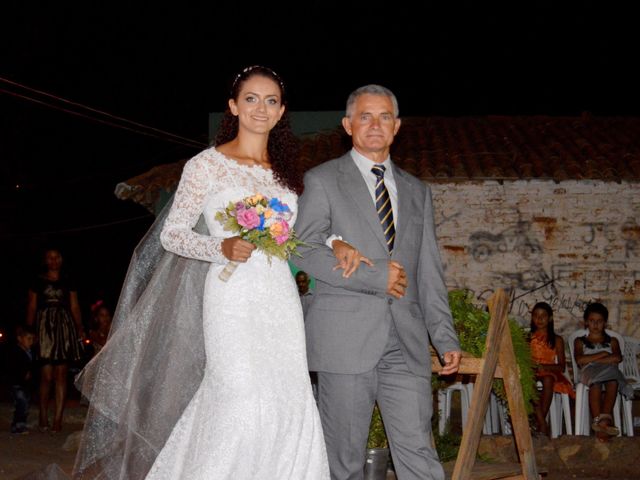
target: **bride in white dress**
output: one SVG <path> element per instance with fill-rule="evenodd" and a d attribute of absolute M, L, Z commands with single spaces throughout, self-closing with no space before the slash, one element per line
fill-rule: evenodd
<path fill-rule="evenodd" d="M 176 480 L 220 479 L 239 480 L 324 480 L 330 478 L 322 429 L 308 376 L 302 311 L 296 286 L 287 262 L 274 257 L 270 260 L 251 244 L 224 231 L 214 214 L 232 202 L 259 193 L 267 197 L 277 197 L 297 213 L 296 192 L 301 190 L 302 179 L 284 164 L 286 156 L 271 150 L 288 151 L 288 146 L 274 128 L 284 113 L 282 81 L 274 72 L 264 67 L 249 67 L 235 78 L 228 106 L 236 124 L 225 132 L 224 123 L 217 139 L 218 146 L 204 151 L 186 163 L 175 197 L 160 236 L 163 247 L 179 256 L 209 262 L 204 283 L 202 316 L 205 359 L 202 380 L 184 410 L 177 413 L 177 421 L 164 437 L 154 431 L 163 426 L 151 421 L 149 427 L 125 426 L 132 432 L 123 438 L 116 433 L 112 443 L 125 444 L 114 468 L 115 460 L 104 460 L 91 453 L 93 447 L 84 448 L 86 457 L 76 462 L 76 478 L 90 478 L 88 465 L 103 465 L 97 470 L 110 472 L 107 478 L 136 478 Z M 120 412 L 119 404 L 130 399 L 111 401 L 114 413 L 100 413 L 116 423 L 143 423 L 146 413 L 154 414 L 154 403 L 138 406 L 133 414 Z M 137 378 L 162 384 L 161 392 L 170 392 L 175 383 L 163 377 L 162 366 L 144 373 Z M 217 277 L 230 259 L 240 264 L 226 283 Z M 139 440 L 141 430 L 149 433 L 147 438 L 168 438 L 161 448 Z M 195 233 L 194 227 L 202 214 L 210 235 Z M 101 442 L 95 432 L 91 437 L 94 444 Z M 109 379 L 117 369 L 111 368 L 110 373 L 101 377 Z M 135 415 L 136 420 L 131 422 L 121 417 Z M 291 132 L 288 123 L 277 127 Z M 133 449 L 125 446 L 130 442 L 137 443 Z M 136 331 L 127 336 L 138 337 Z"/>
<path fill-rule="evenodd" d="M 239 238 L 230 236 L 215 219 L 216 212 L 228 204 L 257 193 L 278 198 L 296 212 L 296 195 L 274 178 L 267 150 L 268 134 L 284 113 L 280 83 L 253 68 L 253 75 L 240 80 L 238 95 L 230 100 L 230 110 L 239 120 L 239 136 L 224 145 L 204 151 L 186 164 L 161 236 L 163 246 L 176 254 L 212 262 L 204 287 L 204 334 L 206 361 L 203 381 L 155 462 L 146 479 L 328 479 L 327 462 L 321 426 L 310 385 L 306 357 L 303 317 L 296 285 L 286 261 L 267 257 Z M 217 276 L 229 260 L 242 262 L 226 283 Z M 202 213 L 211 235 L 203 236 L 192 231 Z"/>

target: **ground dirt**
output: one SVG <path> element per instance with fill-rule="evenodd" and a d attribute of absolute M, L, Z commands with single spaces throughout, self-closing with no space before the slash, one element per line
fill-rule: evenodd
<path fill-rule="evenodd" d="M 29 417 L 30 434 L 24 435 L 13 435 L 9 433 L 13 405 L 8 401 L 0 401 L 0 480 L 18 480 L 26 477 L 30 480 L 34 478 L 44 479 L 48 477 L 33 477 L 34 472 L 43 472 L 48 466 L 57 465 L 67 475 L 71 473 L 76 452 L 78 432 L 82 430 L 83 422 L 88 407 L 79 404 L 78 399 L 71 399 L 66 409 L 63 431 L 55 434 L 38 432 L 37 427 L 38 412 L 36 407 L 32 406 Z M 640 436 L 615 438 L 605 447 L 597 444 L 594 437 L 580 437 L 564 436 L 554 440 L 546 438 L 534 438 L 534 447 L 538 464 L 547 472 L 543 478 L 550 480 L 585 480 L 608 479 L 625 480 L 640 479 L 640 469 L 634 468 L 635 460 L 640 457 Z M 483 437 L 480 448 L 486 452 L 500 452 L 500 461 L 514 461 L 508 455 L 515 450 L 508 437 Z M 444 466 L 448 472 L 452 472 L 454 462 L 449 462 Z M 395 480 L 395 475 L 390 471 L 387 476 L 387 480 Z M 570 457 L 561 453 L 571 451 Z M 499 453 L 490 453 L 490 457 Z"/>

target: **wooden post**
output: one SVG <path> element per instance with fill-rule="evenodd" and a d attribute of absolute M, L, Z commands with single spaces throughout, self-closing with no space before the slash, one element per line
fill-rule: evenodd
<path fill-rule="evenodd" d="M 515 354 L 513 348 L 512 340 L 508 323 L 507 323 L 500 343 L 499 364 L 502 366 L 504 387 L 508 402 L 512 423 L 516 446 L 522 468 L 523 478 L 528 479 L 537 479 L 538 475 L 535 462 L 535 458 L 521 384 L 518 372 Z"/>

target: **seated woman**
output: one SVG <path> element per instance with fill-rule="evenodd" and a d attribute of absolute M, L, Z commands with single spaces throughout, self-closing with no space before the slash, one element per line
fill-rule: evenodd
<path fill-rule="evenodd" d="M 563 338 L 555 333 L 552 308 L 545 302 L 539 302 L 534 306 L 531 316 L 530 343 L 533 362 L 536 366 L 536 380 L 542 383 L 542 388 L 539 399 L 534 404 L 537 427 L 537 431 L 548 436 L 550 430 L 546 420 L 554 393 L 566 393 L 575 399 L 575 393 L 570 382 L 563 373 L 565 369 L 565 347 Z"/>

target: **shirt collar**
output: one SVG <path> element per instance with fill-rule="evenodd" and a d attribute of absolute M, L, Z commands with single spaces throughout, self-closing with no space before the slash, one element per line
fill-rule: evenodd
<path fill-rule="evenodd" d="M 366 157 L 360 153 L 354 148 L 352 148 L 350 153 L 352 158 L 360 170 L 364 172 L 369 172 L 375 163 L 370 159 Z M 382 164 L 385 166 L 386 171 L 389 171 L 391 166 L 391 160 L 389 155 Z"/>

